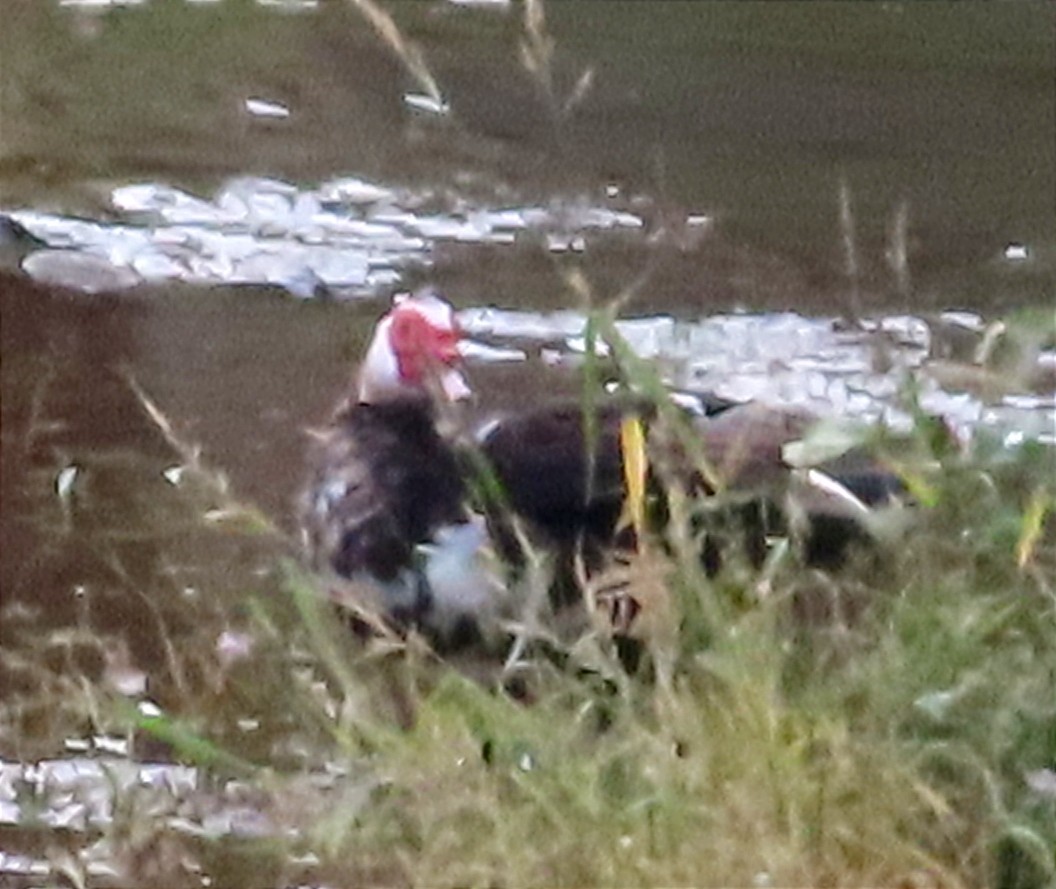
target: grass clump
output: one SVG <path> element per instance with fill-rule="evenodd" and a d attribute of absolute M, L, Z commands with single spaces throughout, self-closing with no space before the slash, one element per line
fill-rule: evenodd
<path fill-rule="evenodd" d="M 667 612 L 643 626 L 644 666 L 631 674 L 622 668 L 610 634 L 595 628 L 570 644 L 563 659 L 534 659 L 530 701 L 510 696 L 497 679 L 483 684 L 411 643 L 362 651 L 306 643 L 307 650 L 325 650 L 334 728 L 338 747 L 370 775 L 371 788 L 353 812 L 334 810 L 309 830 L 334 880 L 371 879 L 394 885 L 796 885 L 1049 886 L 1056 875 L 1056 796 L 1050 785 L 1056 769 L 1056 612 L 1053 585 L 1056 539 L 1051 520 L 1051 454 L 1026 447 L 1020 453 L 982 462 L 950 453 L 929 478 L 931 506 L 921 508 L 914 535 L 877 570 L 874 559 L 835 575 L 809 570 L 791 556 L 775 559 L 760 572 L 742 567 L 712 581 L 694 561 L 642 552 L 636 558 L 661 558 L 647 570 Z M 308 624 L 324 628 L 333 617 L 320 610 Z M 825 609 L 803 607 L 812 596 L 826 601 Z"/>
<path fill-rule="evenodd" d="M 516 694 L 500 658 L 469 665 L 440 657 L 414 634 L 355 640 L 311 577 L 293 564 L 270 575 L 276 590 L 264 595 L 255 559 L 239 577 L 239 562 L 224 558 L 226 599 L 209 600 L 209 578 L 182 608 L 194 610 L 194 633 L 181 628 L 180 599 L 165 600 L 159 623 L 166 656 L 146 685 L 164 713 L 135 711 L 107 687 L 105 668 L 74 674 L 79 716 L 98 730 L 127 732 L 210 774 L 199 799 L 152 807 L 137 802 L 135 788 L 114 791 L 124 803 L 106 838 L 125 875 L 183 885 L 174 875 L 190 859 L 218 885 L 315 883 L 329 885 L 746 885 L 1049 886 L 1056 878 L 1056 561 L 1051 452 L 1045 448 L 935 453 L 923 424 L 916 448 L 936 459 L 916 480 L 925 496 L 910 537 L 834 574 L 809 569 L 790 547 L 778 548 L 760 570 L 734 561 L 713 579 L 702 569 L 689 529 L 672 529 L 665 549 L 644 540 L 625 571 L 643 606 L 632 628 L 643 654 L 636 670 L 625 669 L 612 630 L 586 621 L 570 639 L 556 634 L 545 649 L 529 643 L 516 665 Z M 199 504 L 198 543 L 219 535 L 229 556 L 239 537 L 283 551 L 287 542 L 214 475 L 142 392 L 141 399 L 185 470 L 179 485 L 161 481 L 149 507 Z M 187 835 L 186 822 L 217 817 L 239 799 L 266 825 L 265 837 L 248 840 L 236 831 Z M 235 628 L 246 637 L 243 652 L 224 655 L 213 641 Z M 171 869 L 160 873 L 157 848 L 173 848 Z M 101 484 L 101 467 L 85 460 L 83 478 Z M 672 522 L 688 521 L 691 504 L 675 504 Z M 20 710 L 8 708 L 0 724 L 9 733 Z M 146 590 L 149 572 L 128 579 Z M 111 546 L 114 565 L 129 561 Z"/>

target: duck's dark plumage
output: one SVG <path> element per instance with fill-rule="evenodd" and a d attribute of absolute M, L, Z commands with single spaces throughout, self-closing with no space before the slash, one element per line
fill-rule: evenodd
<path fill-rule="evenodd" d="M 582 407 L 576 403 L 542 408 L 505 418 L 484 439 L 479 448 L 505 493 L 507 507 L 519 517 L 529 520 L 558 542 L 571 542 L 581 535 L 601 539 L 611 536 L 624 500 L 624 484 L 618 425 L 627 410 L 612 405 L 599 408 L 589 430 Z"/>
<path fill-rule="evenodd" d="M 507 494 L 507 504 L 513 512 L 544 530 L 554 541 L 567 542 L 585 537 L 596 542 L 610 542 L 626 496 L 620 428 L 626 419 L 641 420 L 647 430 L 659 424 L 657 406 L 645 398 L 624 396 L 608 398 L 589 407 L 578 401 L 558 402 L 507 416 L 484 436 L 479 448 Z M 712 417 L 736 407 L 735 403 L 710 395 L 698 399 L 703 417 Z M 672 457 L 672 447 L 649 436 L 648 450 Z M 687 471 L 687 485 L 696 486 Z M 691 418 L 688 411 L 682 419 L 689 424 Z"/>
<path fill-rule="evenodd" d="M 667 464 L 667 479 L 698 495 L 712 493 L 713 481 L 733 495 L 725 522 L 744 538 L 753 562 L 761 564 L 766 552 L 765 535 L 785 530 L 764 517 L 781 515 L 791 472 L 783 457 L 783 446 L 804 436 L 818 418 L 804 411 L 716 401 L 707 414 L 690 420 L 710 469 L 704 474 L 669 435 L 664 435 L 665 422 L 657 419 L 655 406 L 634 400 L 608 402 L 596 407 L 591 424 L 585 422 L 582 404 L 543 407 L 506 418 L 483 439 L 481 449 L 504 491 L 507 510 L 543 534 L 544 541 L 565 548 L 580 546 L 589 566 L 593 557 L 614 544 L 626 494 L 620 433 L 621 422 L 630 415 L 646 422 L 649 455 Z M 851 542 L 869 540 L 869 534 L 853 515 L 808 505 L 804 555 L 808 564 L 826 568 L 840 565 Z M 853 452 L 820 468 L 867 507 L 882 507 L 906 494 L 899 478 L 860 452 Z M 493 532 L 507 555 L 516 557 L 519 551 L 500 509 L 491 514 Z M 663 485 L 649 484 L 661 522 L 665 513 Z M 716 571 L 721 560 L 713 553 L 705 561 Z M 648 430 L 660 423 L 661 434 L 656 438 Z M 715 541 L 709 537 L 704 546 L 714 551 Z"/>
<path fill-rule="evenodd" d="M 373 404 L 355 404 L 341 411 L 323 437 L 309 484 L 306 524 L 312 550 L 328 557 L 331 569 L 348 578 L 364 572 L 382 581 L 391 581 L 412 562 L 414 546 L 430 540 L 440 527 L 466 521 L 465 486 L 453 449 L 437 432 L 429 402 L 423 398 Z"/>

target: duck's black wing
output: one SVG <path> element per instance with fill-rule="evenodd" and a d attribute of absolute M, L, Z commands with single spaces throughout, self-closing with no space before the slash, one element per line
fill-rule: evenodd
<path fill-rule="evenodd" d="M 619 427 L 626 410 L 612 406 L 597 408 L 590 421 L 580 405 L 573 403 L 541 408 L 505 418 L 486 434 L 479 446 L 486 473 L 490 471 L 500 495 L 489 504 L 491 514 L 506 509 L 545 532 L 553 542 L 571 543 L 583 536 L 601 541 L 611 537 L 623 505 L 624 487 Z"/>

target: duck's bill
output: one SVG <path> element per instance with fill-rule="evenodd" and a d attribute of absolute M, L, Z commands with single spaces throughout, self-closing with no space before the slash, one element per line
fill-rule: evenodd
<path fill-rule="evenodd" d="M 451 367 L 443 369 L 438 376 L 439 387 L 445 398 L 451 402 L 456 402 L 466 400 L 473 394 L 465 378 L 460 371 Z"/>

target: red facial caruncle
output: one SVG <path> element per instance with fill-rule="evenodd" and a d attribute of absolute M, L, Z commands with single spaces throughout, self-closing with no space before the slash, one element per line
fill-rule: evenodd
<path fill-rule="evenodd" d="M 418 385 L 424 381 L 427 371 L 431 368 L 453 367 L 461 361 L 458 345 L 461 334 L 450 307 L 438 299 L 434 302 L 411 298 L 399 303 L 391 312 L 390 343 L 396 358 L 399 376 L 404 383 Z"/>

